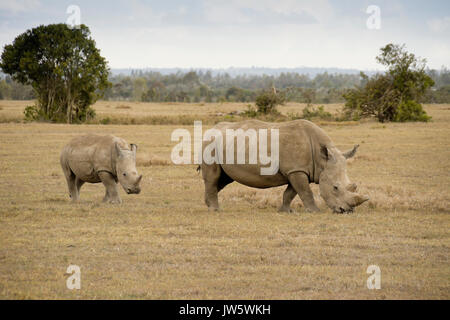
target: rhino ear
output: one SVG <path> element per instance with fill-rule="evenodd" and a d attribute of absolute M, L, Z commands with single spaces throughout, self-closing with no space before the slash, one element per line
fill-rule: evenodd
<path fill-rule="evenodd" d="M 334 160 L 334 157 L 331 151 L 327 146 L 321 145 L 320 150 L 321 157 L 327 161 Z"/>
<path fill-rule="evenodd" d="M 353 147 L 354 148 L 343 153 L 343 156 L 347 159 L 352 158 L 355 154 L 359 146 L 359 144 L 357 144 Z"/>
<path fill-rule="evenodd" d="M 130 144 L 132 152 L 135 154 L 136 154 L 137 148 L 138 148 L 136 144 Z"/>
<path fill-rule="evenodd" d="M 120 147 L 117 142 L 114 143 L 115 147 L 115 150 L 116 154 L 118 157 L 122 155 L 122 152 Z"/>
<path fill-rule="evenodd" d="M 328 150 L 326 146 L 321 145 L 320 148 L 320 153 L 321 157 L 325 159 L 326 160 L 328 160 Z"/>

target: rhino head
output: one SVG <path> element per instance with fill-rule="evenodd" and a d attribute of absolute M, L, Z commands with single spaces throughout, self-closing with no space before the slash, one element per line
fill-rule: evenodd
<path fill-rule="evenodd" d="M 355 145 L 353 149 L 343 153 L 334 147 L 321 146 L 321 156 L 325 162 L 324 168 L 319 177 L 319 185 L 321 197 L 325 200 L 326 204 L 336 213 L 352 212 L 355 207 L 370 199 L 355 192 L 357 188 L 356 184 L 350 182 L 346 172 L 346 160 L 354 156 L 359 145 Z"/>
<path fill-rule="evenodd" d="M 142 178 L 142 175 L 138 175 L 136 167 L 136 157 L 137 145 L 131 143 L 131 150 L 122 149 L 116 141 L 115 145 L 116 161 L 116 171 L 118 180 L 124 189 L 128 194 L 138 194 L 141 190 L 139 184 Z"/>

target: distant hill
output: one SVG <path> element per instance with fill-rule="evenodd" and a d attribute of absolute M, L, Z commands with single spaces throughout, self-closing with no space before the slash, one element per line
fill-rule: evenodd
<path fill-rule="evenodd" d="M 278 76 L 282 73 L 291 73 L 306 74 L 313 78 L 315 75 L 326 72 L 330 74 L 359 74 L 360 70 L 356 69 L 328 68 L 301 67 L 293 68 L 276 68 L 254 67 L 242 68 L 230 67 L 228 68 L 155 68 L 150 68 L 132 69 L 134 68 L 110 69 L 113 75 L 123 74 L 124 75 L 131 75 L 132 71 L 152 72 L 158 72 L 164 75 L 177 73 L 178 72 L 185 73 L 191 71 L 200 71 L 204 72 L 211 71 L 212 75 L 223 74 L 227 73 L 233 77 L 240 75 L 256 75 L 260 76 L 265 74 L 266 75 Z M 362 70 L 369 75 L 376 73 L 378 71 L 372 70 Z"/>

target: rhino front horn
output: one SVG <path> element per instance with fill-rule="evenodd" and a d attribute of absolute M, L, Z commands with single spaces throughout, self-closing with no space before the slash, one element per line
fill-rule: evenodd
<path fill-rule="evenodd" d="M 353 201 L 352 206 L 355 207 L 360 205 L 365 202 L 369 200 L 369 197 L 367 196 L 362 196 L 358 194 L 353 198 Z"/>

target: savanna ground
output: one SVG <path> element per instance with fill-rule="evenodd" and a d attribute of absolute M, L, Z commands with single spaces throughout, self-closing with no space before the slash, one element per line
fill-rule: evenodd
<path fill-rule="evenodd" d="M 372 198 L 349 215 L 333 214 L 317 196 L 321 213 L 306 213 L 297 197 L 293 205 L 297 213 L 277 213 L 284 188 L 259 190 L 232 183 L 219 194 L 222 212 L 209 212 L 203 201 L 203 182 L 194 165 L 175 166 L 170 163 L 170 153 L 175 143 L 170 140 L 171 132 L 180 126 L 192 130 L 192 121 L 187 125 L 67 125 L 21 122 L 23 108 L 31 102 L 0 101 L 0 238 L 0 298 L 7 299 L 80 299 L 148 299 L 391 299 L 450 299 L 450 208 L 450 105 L 427 105 L 426 110 L 434 118 L 431 123 L 321 122 L 322 126 L 339 148 L 346 149 L 357 143 L 361 145 L 356 157 L 348 162 L 349 179 L 358 184 L 360 192 Z M 121 189 L 122 205 L 103 204 L 104 187 L 100 184 L 82 186 L 80 203 L 72 204 L 69 199 L 66 183 L 59 164 L 59 151 L 72 137 L 84 133 L 114 134 L 139 145 L 137 167 L 144 176 L 141 195 L 128 195 Z M 155 104 L 120 102 L 100 102 L 95 105 L 99 118 L 127 119 L 127 123 L 152 123 L 153 117 L 171 124 L 180 116 L 211 120 L 216 114 L 245 109 L 245 104 Z M 81 290 L 68 290 L 66 269 L 71 263 L 81 267 Z M 378 265 L 381 270 L 381 290 L 367 290 L 368 265 Z M 284 113 L 301 111 L 303 105 L 289 104 L 279 109 Z M 335 112 L 339 105 L 326 105 L 325 110 Z"/>

